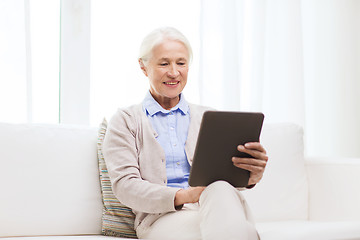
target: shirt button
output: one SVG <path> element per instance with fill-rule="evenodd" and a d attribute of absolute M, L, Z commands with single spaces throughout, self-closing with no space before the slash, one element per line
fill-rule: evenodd
<path fill-rule="evenodd" d="M 178 165 L 180 165 L 180 162 L 175 163 Z"/>
<path fill-rule="evenodd" d="M 173 145 L 174 147 L 178 145 L 176 144 L 175 142 Z"/>
<path fill-rule="evenodd" d="M 172 130 L 176 129 L 174 127 L 170 127 L 171 131 Z"/>

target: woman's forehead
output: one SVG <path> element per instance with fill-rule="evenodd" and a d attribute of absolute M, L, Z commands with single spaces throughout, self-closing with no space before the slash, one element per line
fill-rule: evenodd
<path fill-rule="evenodd" d="M 184 44 L 182 42 L 174 40 L 165 40 L 155 46 L 152 50 L 152 56 L 159 59 L 165 59 L 169 60 L 171 58 L 182 58 L 187 59 L 189 58 L 189 54 L 188 50 Z"/>

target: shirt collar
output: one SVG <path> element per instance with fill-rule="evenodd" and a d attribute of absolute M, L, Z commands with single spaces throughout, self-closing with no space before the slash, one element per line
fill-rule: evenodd
<path fill-rule="evenodd" d="M 160 112 L 166 114 L 170 112 L 176 111 L 178 110 L 184 115 L 188 114 L 189 112 L 189 106 L 182 93 L 180 95 L 180 100 L 178 104 L 176 106 L 169 110 L 164 109 L 153 97 L 150 93 L 149 91 L 148 91 L 143 102 L 143 108 L 149 115 L 153 116 L 156 114 Z"/>

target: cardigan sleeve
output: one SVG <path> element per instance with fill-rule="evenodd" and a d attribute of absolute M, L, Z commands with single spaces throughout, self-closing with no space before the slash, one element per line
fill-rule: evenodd
<path fill-rule="evenodd" d="M 123 110 L 119 110 L 112 118 L 109 123 L 106 133 L 103 146 L 103 153 L 111 181 L 114 194 L 120 202 L 136 211 L 147 213 L 162 213 L 176 211 L 174 204 L 175 195 L 179 188 L 166 187 L 166 182 L 156 183 L 145 180 L 142 176 L 139 160 L 139 146 L 136 141 L 137 135 L 141 132 L 134 116 Z M 160 173 L 154 172 L 155 175 Z M 154 160 L 150 158 L 149 160 Z"/>

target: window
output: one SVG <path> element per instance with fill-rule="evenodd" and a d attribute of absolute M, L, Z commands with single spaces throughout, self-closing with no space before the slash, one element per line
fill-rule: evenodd
<path fill-rule="evenodd" d="M 27 122 L 27 65 L 26 61 L 27 57 L 26 53 L 25 42 L 26 37 L 25 30 L 24 1 L 7 0 L 7 1 L 0 1 L 0 83 L 0 121 L 11 122 Z"/>
<path fill-rule="evenodd" d="M 29 0 L 30 4 L 30 18 L 31 68 L 32 102 L 32 122 L 53 123 L 59 123 L 59 64 L 60 30 L 60 1 L 34 0 Z"/>
<path fill-rule="evenodd" d="M 188 85 L 184 92 L 187 99 L 192 102 L 199 103 L 198 82 L 199 56 L 200 0 L 186 0 L 179 2 L 160 0 L 149 1 L 145 0 L 122 1 L 114 0 L 61 0 L 56 1 L 38 0 L 3 0 L 0 4 L 0 44 L 5 47 L 0 48 L 0 122 L 68 123 L 97 125 L 104 117 L 109 118 L 119 108 L 142 102 L 148 87 L 147 80 L 139 69 L 137 60 L 140 43 L 144 36 L 152 30 L 162 26 L 172 26 L 177 28 L 187 36 L 193 46 L 194 58 L 190 68 Z"/>
<path fill-rule="evenodd" d="M 0 2 L 0 67 L 0 121 L 7 122 L 32 122 L 57 123 L 59 114 L 59 45 L 60 1 L 32 0 L 4 0 Z"/>

